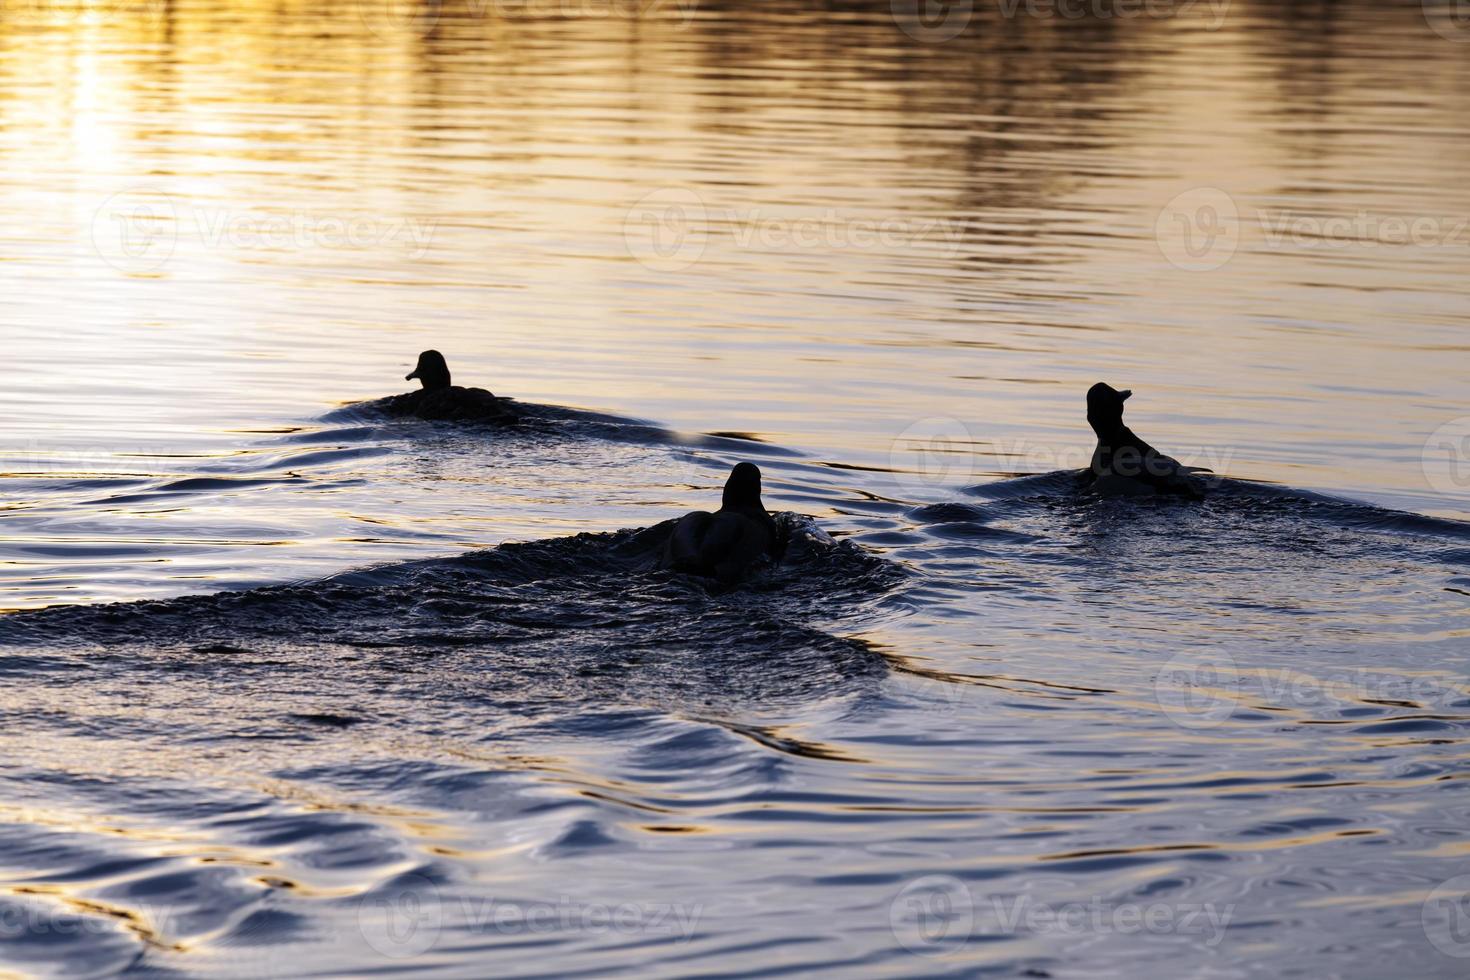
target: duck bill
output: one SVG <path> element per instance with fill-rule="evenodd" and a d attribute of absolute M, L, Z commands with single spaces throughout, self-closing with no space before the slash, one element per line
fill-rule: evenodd
<path fill-rule="evenodd" d="M 1119 393 L 1121 400 L 1125 401 L 1129 399 L 1133 394 L 1132 390 L 1124 390 Z"/>

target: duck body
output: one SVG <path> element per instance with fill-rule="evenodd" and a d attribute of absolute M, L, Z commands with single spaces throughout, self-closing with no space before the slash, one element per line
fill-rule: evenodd
<path fill-rule="evenodd" d="M 511 400 L 498 397 L 486 389 L 450 386 L 437 389 L 424 389 L 389 397 L 383 407 L 391 416 L 431 420 L 496 422 L 501 424 L 518 422 L 520 416 Z"/>
<path fill-rule="evenodd" d="M 740 463 L 733 469 L 725 487 L 722 507 L 714 513 L 702 511 L 691 512 L 678 520 L 666 544 L 660 564 L 662 568 L 713 578 L 726 583 L 737 580 L 760 560 L 778 558 L 780 553 L 780 535 L 778 527 L 760 500 L 760 471 L 754 464 Z"/>
<path fill-rule="evenodd" d="M 438 350 L 426 350 L 420 354 L 414 371 L 405 376 L 405 380 L 419 379 L 422 386 L 420 390 L 387 398 L 384 408 L 390 415 L 432 420 L 496 422 L 503 424 L 516 422 L 521 417 L 511 400 L 498 397 L 486 389 L 453 385 L 447 363 Z"/>
<path fill-rule="evenodd" d="M 1190 475 L 1206 470 L 1186 466 L 1158 451 L 1122 423 L 1123 403 L 1132 395 L 1130 390 L 1119 391 L 1099 382 L 1088 393 L 1088 420 L 1098 439 L 1085 480 L 1098 493 L 1107 496 L 1144 496 L 1163 495 L 1198 498 L 1204 495 Z"/>

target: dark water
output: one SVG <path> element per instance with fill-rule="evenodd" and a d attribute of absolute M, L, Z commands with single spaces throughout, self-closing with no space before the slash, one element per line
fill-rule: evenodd
<path fill-rule="evenodd" d="M 6 361 L 0 413 L 0 962 L 20 976 L 365 976 L 837 975 L 1462 977 L 1470 960 L 1470 519 L 1464 351 L 1470 28 L 1453 5 L 1235 2 L 1063 13 L 1028 5 L 823 5 L 441 5 L 167 4 L 7 7 L 0 22 Z M 664 521 L 714 502 L 731 462 L 760 463 L 768 503 L 794 538 L 787 560 L 731 590 L 655 570 Z M 1163 450 L 1220 472 L 1203 503 L 1096 499 L 1072 478 L 1091 450 L 1081 396 L 1096 379 L 1135 389 L 1128 421 Z M 459 381 L 520 398 L 532 420 L 511 428 L 391 419 L 377 405 L 428 346 L 445 349 Z"/>

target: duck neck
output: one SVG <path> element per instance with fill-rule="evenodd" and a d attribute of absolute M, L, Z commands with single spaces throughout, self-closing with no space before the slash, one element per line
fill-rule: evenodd
<path fill-rule="evenodd" d="M 1115 441 L 1127 431 L 1120 417 L 1114 418 L 1101 418 L 1089 415 L 1088 421 L 1099 440 L 1105 443 Z"/>
<path fill-rule="evenodd" d="M 766 513 L 763 503 L 758 495 L 753 498 L 746 496 L 736 496 L 727 491 L 722 497 L 722 510 L 764 514 Z"/>

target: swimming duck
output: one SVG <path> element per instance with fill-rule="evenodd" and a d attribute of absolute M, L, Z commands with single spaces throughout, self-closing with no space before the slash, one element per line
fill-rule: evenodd
<path fill-rule="evenodd" d="M 1174 459 L 1160 453 L 1133 433 L 1123 422 L 1124 403 L 1132 394 L 1131 390 L 1120 391 L 1102 382 L 1093 385 L 1087 395 L 1087 419 L 1098 438 L 1087 480 L 1100 494 L 1111 496 L 1136 496 L 1160 494 L 1199 498 L 1203 494 L 1195 482 L 1188 479 L 1191 474 L 1210 471 L 1201 468 L 1184 466 Z"/>
<path fill-rule="evenodd" d="M 514 422 L 519 416 L 511 400 L 498 397 L 486 389 L 453 386 L 446 360 L 438 350 L 421 351 L 415 369 L 405 376 L 405 380 L 420 379 L 422 389 L 389 398 L 386 407 L 389 414 L 434 420 Z"/>
<path fill-rule="evenodd" d="M 733 467 L 724 488 L 721 508 L 715 513 L 695 511 L 679 519 L 665 547 L 661 567 L 718 579 L 723 582 L 733 582 L 760 559 L 780 557 L 780 536 L 778 528 L 761 501 L 761 472 L 755 464 L 743 462 Z"/>

